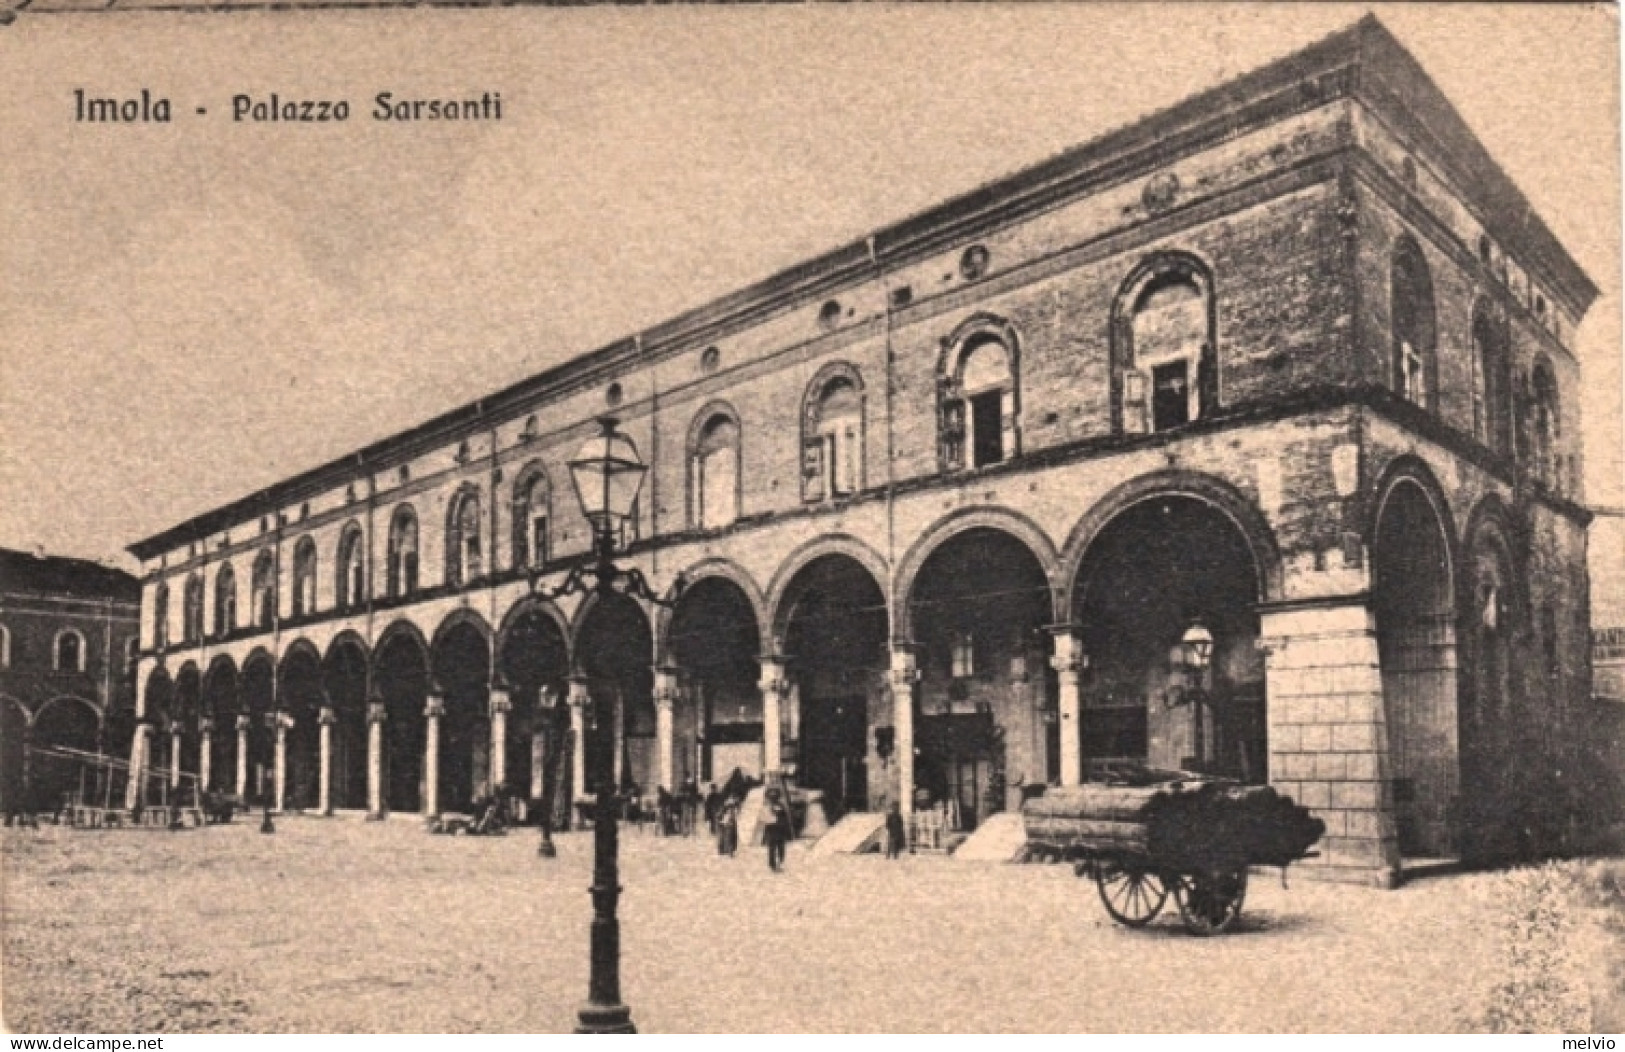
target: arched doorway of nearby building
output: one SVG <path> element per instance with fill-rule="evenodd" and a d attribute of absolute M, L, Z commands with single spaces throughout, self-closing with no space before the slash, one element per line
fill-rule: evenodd
<path fill-rule="evenodd" d="M 242 671 L 241 694 L 244 714 L 248 717 L 246 733 L 247 755 L 246 769 L 245 804 L 251 808 L 273 803 L 274 774 L 275 670 L 270 656 L 263 651 L 257 651 L 246 660 Z"/>
<path fill-rule="evenodd" d="M 35 716 L 30 742 L 36 750 L 63 750 L 75 753 L 97 753 L 101 727 L 101 714 L 90 701 L 65 695 L 47 702 Z M 82 759 L 72 759 L 59 753 L 36 751 L 30 769 L 33 809 L 53 812 L 78 791 L 91 789 L 88 779 L 96 774 Z"/>
<path fill-rule="evenodd" d="M 678 668 L 681 700 L 675 704 L 673 714 L 672 790 L 692 779 L 698 785 L 724 782 L 737 766 L 753 776 L 760 773 L 760 752 L 763 732 L 759 686 L 761 643 L 755 611 L 750 599 L 738 583 L 723 576 L 703 577 L 683 593 L 673 610 L 666 637 L 668 655 Z M 793 723 L 785 741 L 794 742 Z"/>
<path fill-rule="evenodd" d="M 1167 493 L 1140 500 L 1114 515 L 1091 541 L 1081 561 L 1073 590 L 1073 614 L 1087 663 L 1081 674 L 1081 753 L 1086 761 L 1143 760 L 1159 767 L 1193 768 L 1263 784 L 1268 778 L 1263 659 L 1258 649 L 1260 573 L 1246 535 L 1227 514 L 1203 498 Z M 1204 634 L 1212 639 L 1205 672 L 1198 672 L 1179 658 L 1181 641 Z"/>
<path fill-rule="evenodd" d="M 283 718 L 284 754 L 283 808 L 287 810 L 314 810 L 319 804 L 320 748 L 320 713 L 323 705 L 321 664 L 319 655 L 314 646 L 302 641 L 286 651 L 281 662 L 278 701 Z"/>
<path fill-rule="evenodd" d="M 383 777 L 386 810 L 416 813 L 424 807 L 423 783 L 426 718 L 424 714 L 429 692 L 429 674 L 427 653 L 416 632 L 401 630 L 387 634 L 375 653 L 374 685 L 385 706 Z"/>
<path fill-rule="evenodd" d="M 429 801 L 430 812 L 469 810 L 475 796 L 489 789 L 490 730 L 489 721 L 490 646 L 484 624 L 464 619 L 442 628 L 433 646 L 434 679 L 441 689 L 443 708 L 438 730 L 439 736 L 436 787 L 437 800 Z"/>
<path fill-rule="evenodd" d="M 331 646 L 323 663 L 323 682 L 332 715 L 329 792 L 331 807 L 347 809 L 364 809 L 367 805 L 367 658 L 362 644 L 356 639 L 341 638 Z"/>
<path fill-rule="evenodd" d="M 1459 789 L 1455 605 L 1451 575 L 1451 557 L 1442 510 L 1429 489 L 1413 479 L 1401 477 L 1387 488 L 1380 503 L 1373 545 L 1373 595 L 1398 840 L 1401 855 L 1444 857 L 1455 853 L 1453 802 Z"/>
<path fill-rule="evenodd" d="M 971 830 L 988 814 L 1006 809 L 1010 780 L 1044 782 L 1043 709 L 1048 642 L 1043 628 L 1052 621 L 1053 607 L 1048 577 L 1038 558 L 1025 543 L 1003 530 L 982 526 L 956 533 L 931 552 L 915 577 L 909 601 L 913 639 L 918 648 L 920 712 L 915 726 L 916 787 L 928 793 L 933 804 L 945 805 L 952 827 Z"/>
<path fill-rule="evenodd" d="M 869 570 L 850 554 L 832 553 L 816 557 L 796 572 L 784 590 L 777 622 L 783 626 L 783 646 L 791 693 L 786 716 L 797 744 L 797 780 L 802 786 L 822 790 L 830 814 L 866 809 L 885 795 L 887 787 L 876 744 L 875 729 L 893 726 L 886 685 L 889 622 L 883 590 Z"/>
<path fill-rule="evenodd" d="M 651 786 L 656 775 L 652 764 L 656 729 L 652 695 L 652 635 L 648 620 L 634 599 L 618 595 L 594 595 L 578 629 L 575 651 L 580 672 L 586 676 L 591 708 L 585 727 L 585 782 L 589 792 L 601 784 Z"/>
<path fill-rule="evenodd" d="M 502 637 L 499 659 L 502 672 L 508 684 L 511 708 L 506 721 L 504 752 L 504 784 L 537 807 L 544 796 L 544 764 L 551 755 L 558 784 L 569 785 L 568 760 L 563 759 L 569 722 L 566 700 L 569 661 L 565 636 L 557 620 L 533 605 L 513 615 Z"/>
<path fill-rule="evenodd" d="M 26 797 L 24 771 L 31 761 L 26 752 L 30 736 L 28 713 L 21 703 L 9 698 L 0 698 L 0 808 L 5 814 L 8 824 L 12 815 L 27 808 L 30 802 Z"/>

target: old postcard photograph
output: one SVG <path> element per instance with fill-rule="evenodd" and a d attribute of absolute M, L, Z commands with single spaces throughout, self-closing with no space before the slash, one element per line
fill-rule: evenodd
<path fill-rule="evenodd" d="M 1619 11 L 1609 4 L 1098 4 L 610 5 L 0 0 L 0 1019 L 13 1035 L 718 1033 L 1557 1034 L 1602 1050 L 1625 1028 L 1625 472 L 1622 455 Z"/>

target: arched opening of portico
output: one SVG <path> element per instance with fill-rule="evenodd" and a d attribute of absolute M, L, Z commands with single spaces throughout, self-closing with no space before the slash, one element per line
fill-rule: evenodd
<path fill-rule="evenodd" d="M 667 635 L 667 650 L 678 669 L 680 699 L 672 712 L 672 790 L 693 779 L 696 785 L 724 782 L 736 768 L 753 778 L 761 776 L 763 731 L 759 657 L 762 650 L 755 612 L 749 597 L 737 582 L 721 576 L 703 578 L 684 592 L 673 612 Z"/>
<path fill-rule="evenodd" d="M 282 806 L 287 810 L 313 810 L 319 806 L 320 740 L 319 720 L 323 704 L 320 659 L 315 649 L 306 643 L 289 649 L 282 659 L 278 695 L 284 745 L 284 758 Z"/>
<path fill-rule="evenodd" d="M 77 697 L 65 696 L 51 700 L 36 714 L 29 743 L 36 751 L 29 764 L 33 810 L 55 811 L 82 788 L 88 788 L 84 779 L 95 776 L 82 761 L 37 750 L 63 749 L 81 753 L 97 753 L 101 723 L 100 713 L 91 702 Z"/>
<path fill-rule="evenodd" d="M 174 705 L 171 724 L 161 732 L 171 737 L 171 747 L 179 743 L 178 770 L 183 776 L 195 776 L 201 774 L 199 720 L 201 713 L 201 678 L 197 665 L 189 661 L 183 665 L 176 677 Z M 190 803 L 193 781 L 183 778 L 180 783 L 186 787 L 185 798 Z"/>
<path fill-rule="evenodd" d="M 556 786 L 569 784 L 569 760 L 566 733 L 569 727 L 567 703 L 569 664 L 566 638 L 557 620 L 533 606 L 514 615 L 503 635 L 498 661 L 509 688 L 510 710 L 506 718 L 504 750 L 504 783 L 514 792 L 531 801 L 532 808 L 540 805 L 546 791 L 546 763 L 554 762 L 554 801 L 561 799 Z"/>
<path fill-rule="evenodd" d="M 429 811 L 468 811 L 475 796 L 488 791 L 490 770 L 490 735 L 489 716 L 490 652 L 486 634 L 476 624 L 464 619 L 442 630 L 433 648 L 434 678 L 440 688 L 443 711 L 438 718 L 438 732 L 436 794 L 439 799 L 428 801 Z"/>
<path fill-rule="evenodd" d="M 658 777 L 654 754 L 656 731 L 653 701 L 652 636 L 648 620 L 636 601 L 621 595 L 596 595 L 579 628 L 575 650 L 579 671 L 585 678 L 591 710 L 584 715 L 585 788 L 589 793 L 605 783 L 621 788 L 634 784 L 647 791 Z"/>
<path fill-rule="evenodd" d="M 244 713 L 247 717 L 247 760 L 245 794 L 245 805 L 261 806 L 271 801 L 274 790 L 274 767 L 275 671 L 270 657 L 262 651 L 254 654 L 245 662 L 242 674 L 241 695 Z"/>
<path fill-rule="evenodd" d="M 384 806 L 389 811 L 416 812 L 424 808 L 423 783 L 426 724 L 425 710 L 429 693 L 428 657 L 416 634 L 403 631 L 388 635 L 375 654 L 374 684 L 384 705 L 384 748 L 380 758 L 383 769 Z"/>
<path fill-rule="evenodd" d="M 159 806 L 167 797 L 163 786 L 167 783 L 171 751 L 169 725 L 173 717 L 174 701 L 174 682 L 166 669 L 160 667 L 153 670 L 147 681 L 143 712 L 146 723 L 146 742 L 145 771 L 136 800 L 144 806 Z"/>
<path fill-rule="evenodd" d="M 1045 748 L 1046 676 L 1048 641 L 1043 629 L 1052 620 L 1053 606 L 1048 578 L 1037 556 L 1022 541 L 1000 529 L 978 526 L 954 534 L 924 559 L 908 600 L 919 671 L 919 711 L 915 732 L 915 789 L 945 811 L 949 828 L 972 830 L 988 815 L 1020 803 L 1009 799 L 1008 787 L 1017 782 L 1043 782 L 1054 765 Z"/>
<path fill-rule="evenodd" d="M 815 558 L 799 569 L 784 590 L 777 622 L 783 625 L 784 667 L 790 690 L 784 718 L 789 727 L 798 784 L 822 791 L 831 819 L 846 811 L 865 810 L 888 794 L 886 776 L 894 759 L 888 746 L 882 759 L 876 741 L 891 742 L 893 722 L 887 687 L 889 620 L 883 590 L 869 570 L 851 555 L 832 553 Z"/>
<path fill-rule="evenodd" d="M 1457 849 L 1452 824 L 1454 799 L 1459 791 L 1456 622 L 1447 529 L 1427 489 L 1412 479 L 1401 478 L 1387 490 L 1379 511 L 1373 546 L 1373 594 L 1396 825 L 1400 855 L 1442 857 L 1453 855 Z"/>
<path fill-rule="evenodd" d="M 366 655 L 361 643 L 354 639 L 340 639 L 331 646 L 323 663 L 323 682 L 328 703 L 332 711 L 330 793 L 331 807 L 347 809 L 364 809 L 367 805 L 367 680 Z"/>
<path fill-rule="evenodd" d="M 1073 589 L 1073 615 L 1082 652 L 1080 675 L 1080 751 L 1086 764 L 1142 760 L 1158 767 L 1203 770 L 1262 784 L 1268 777 L 1264 661 L 1258 648 L 1260 572 L 1246 535 L 1231 518 L 1208 501 L 1180 494 L 1150 496 L 1125 508 L 1104 525 L 1084 553 Z M 1205 670 L 1198 671 L 1180 645 L 1183 639 L 1200 637 L 1202 629 L 1212 640 Z"/>
<path fill-rule="evenodd" d="M 210 738 L 210 767 L 208 783 L 203 788 L 216 792 L 233 794 L 237 791 L 236 778 L 238 739 L 237 720 L 240 711 L 238 673 L 230 657 L 221 654 L 211 663 L 203 681 L 202 700 L 202 716 L 213 721 L 213 729 Z"/>

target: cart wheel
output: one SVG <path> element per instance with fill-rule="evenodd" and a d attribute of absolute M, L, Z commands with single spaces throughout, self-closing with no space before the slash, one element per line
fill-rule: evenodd
<path fill-rule="evenodd" d="M 1143 927 L 1155 918 L 1162 909 L 1168 894 L 1168 887 L 1157 874 L 1134 865 L 1127 865 L 1114 861 L 1100 861 L 1095 864 L 1095 878 L 1101 899 L 1107 911 L 1117 922 L 1132 928 Z"/>
<path fill-rule="evenodd" d="M 1230 927 L 1241 912 L 1247 888 L 1248 871 L 1244 866 L 1234 869 L 1181 875 L 1174 880 L 1172 889 L 1186 928 L 1192 935 L 1207 936 L 1221 933 Z"/>

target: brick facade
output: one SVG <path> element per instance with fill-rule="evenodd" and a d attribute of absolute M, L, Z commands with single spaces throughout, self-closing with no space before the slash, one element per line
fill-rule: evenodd
<path fill-rule="evenodd" d="M 249 751 L 286 803 L 286 750 L 321 749 L 320 805 L 435 810 L 526 759 L 509 739 L 539 730 L 568 696 L 581 756 L 609 741 L 592 717 L 613 708 L 614 742 L 574 767 L 608 763 L 640 785 L 724 778 L 730 765 L 777 763 L 842 806 L 942 807 L 961 826 L 1018 801 L 1022 784 L 1076 780 L 1114 751 L 1169 765 L 1190 759 L 1277 784 L 1327 819 L 1322 875 L 1392 883 L 1407 855 L 1495 855 L 1557 834 L 1533 818 L 1570 743 L 1562 715 L 1586 695 L 1584 513 L 1579 503 L 1577 366 L 1568 341 L 1596 292 L 1426 78 L 1381 26 L 1369 20 L 1289 59 L 469 406 L 131 546 L 146 568 L 142 673 L 148 694 L 211 722 L 216 777 L 250 790 Z M 672 612 L 537 598 L 586 555 L 590 539 L 565 464 L 609 412 L 650 468 L 621 557 L 677 602 Z M 417 517 L 418 589 L 389 596 L 389 522 L 408 503 Z M 1215 660 L 1199 696 L 1168 650 L 1194 622 L 1216 629 Z M 478 500 L 478 571 L 456 572 L 447 530 L 454 505 Z M 339 539 L 359 528 L 367 571 L 364 599 L 337 609 Z M 252 566 L 268 550 L 277 574 L 277 617 L 250 624 Z M 1483 781 L 1547 712 L 1552 730 L 1512 783 Z M 310 537 L 317 553 L 315 612 L 293 613 L 295 546 Z M 543 510 L 548 561 L 521 566 L 513 539 Z M 833 381 L 857 424 L 825 435 L 815 409 Z M 213 631 L 221 567 L 231 565 L 237 624 Z M 184 631 L 186 580 L 200 578 L 205 636 Z M 1413 583 L 1401 554 L 1415 542 L 1440 555 Z M 546 476 L 546 507 L 516 503 L 517 482 Z M 285 688 L 297 643 L 310 685 Z M 1006 583 L 972 586 L 993 565 Z"/>

